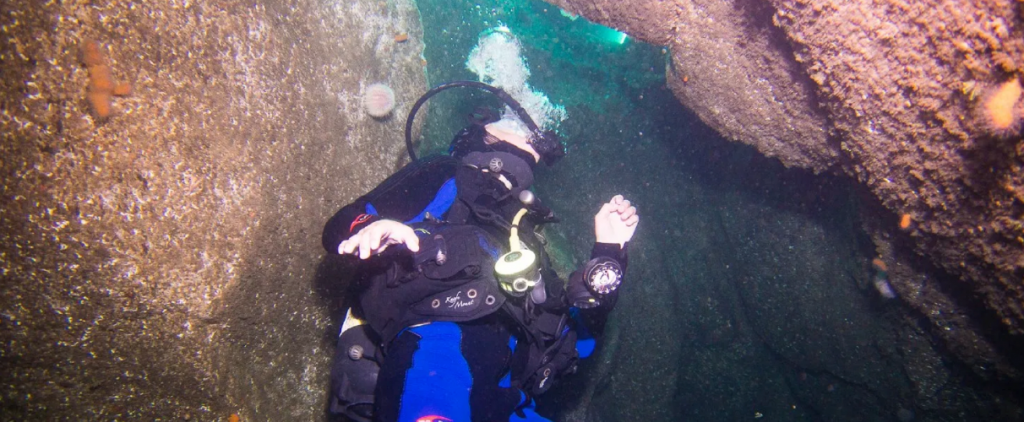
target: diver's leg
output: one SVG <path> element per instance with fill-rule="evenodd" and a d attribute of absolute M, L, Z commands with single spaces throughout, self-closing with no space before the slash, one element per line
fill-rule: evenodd
<path fill-rule="evenodd" d="M 467 363 L 461 352 L 462 332 L 458 324 L 450 322 L 436 322 L 404 330 L 389 346 L 387 358 L 382 367 L 378 380 L 376 393 L 375 420 L 387 422 L 413 422 L 422 420 L 461 421 L 471 421 L 469 400 L 473 380 Z"/>

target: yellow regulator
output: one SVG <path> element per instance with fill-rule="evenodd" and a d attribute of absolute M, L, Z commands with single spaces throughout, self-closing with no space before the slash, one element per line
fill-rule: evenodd
<path fill-rule="evenodd" d="M 510 234 L 510 252 L 503 254 L 495 264 L 495 272 L 502 288 L 511 295 L 522 296 L 541 281 L 541 276 L 537 264 L 537 255 L 522 245 L 518 236 L 518 225 L 522 217 L 527 213 L 527 209 L 523 208 L 514 217 Z"/>

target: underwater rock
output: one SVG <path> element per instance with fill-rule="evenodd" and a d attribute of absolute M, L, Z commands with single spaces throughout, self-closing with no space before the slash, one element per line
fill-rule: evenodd
<path fill-rule="evenodd" d="M 840 173 L 855 178 L 879 199 L 878 206 L 866 201 L 863 219 L 887 222 L 872 225 L 872 239 L 902 235 L 902 255 L 924 254 L 937 267 L 970 283 L 970 288 L 954 297 L 937 283 L 925 283 L 908 259 L 888 280 L 897 295 L 932 321 L 936 334 L 952 344 L 974 344 L 969 348 L 950 348 L 968 362 L 984 356 L 985 370 L 1018 380 L 1023 375 L 1018 365 L 1009 363 L 977 330 L 969 340 L 957 338 L 938 315 L 988 314 L 965 329 L 978 330 L 983 320 L 995 320 L 1014 343 L 1024 336 L 1024 224 L 1020 212 L 1024 199 L 1024 145 L 1020 141 L 1019 81 L 1024 42 L 1018 34 L 1024 26 L 1015 3 L 943 1 L 937 3 L 807 0 L 666 1 L 555 0 L 550 3 L 649 42 L 670 47 L 672 59 L 666 70 L 669 85 L 681 102 L 724 136 L 753 146 L 789 166 Z M 985 95 L 979 95 L 980 86 L 999 87 Z M 898 215 L 914 215 L 914 224 L 899 219 Z M 971 303 L 972 295 L 981 295 L 980 303 Z"/>
<path fill-rule="evenodd" d="M 228 420 L 234 412 L 240 420 L 317 420 L 326 406 L 325 384 L 334 342 L 324 334 L 334 320 L 314 288 L 322 224 L 336 209 L 393 172 L 405 159 L 401 120 L 374 121 L 365 116 L 358 93 L 366 79 L 385 80 L 400 92 L 424 92 L 427 86 L 420 59 L 423 46 L 418 12 L 412 1 L 352 1 L 336 9 L 333 4 L 300 0 L 269 2 L 69 3 L 16 0 L 4 2 L 0 47 L 0 150 L 4 197 L 0 205 L 0 331 L 4 385 L 2 420 Z M 126 92 L 112 78 L 120 73 L 132 80 L 132 99 L 119 104 L 115 120 L 109 99 Z M 80 40 L 110 42 L 117 50 L 115 73 L 99 43 Z M 410 34 L 400 49 L 393 48 L 394 27 Z"/>

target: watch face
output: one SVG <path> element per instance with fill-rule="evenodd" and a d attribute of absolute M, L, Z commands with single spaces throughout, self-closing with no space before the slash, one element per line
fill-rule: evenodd
<path fill-rule="evenodd" d="M 618 280 L 616 276 L 615 276 L 614 272 L 609 269 L 605 269 L 596 273 L 593 282 L 594 286 L 606 286 L 613 283 Z"/>
<path fill-rule="evenodd" d="M 606 262 L 596 266 L 591 270 L 588 278 L 588 282 L 591 288 L 595 293 L 602 294 L 607 294 L 613 292 L 619 286 L 621 279 L 621 271 L 618 266 L 610 262 Z"/>

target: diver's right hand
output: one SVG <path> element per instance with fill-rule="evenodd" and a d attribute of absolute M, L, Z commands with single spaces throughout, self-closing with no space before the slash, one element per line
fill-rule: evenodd
<path fill-rule="evenodd" d="M 419 240 L 412 228 L 400 222 L 392 220 L 378 220 L 365 227 L 339 245 L 338 252 L 342 254 L 351 254 L 355 255 L 357 250 L 360 259 L 367 259 L 371 256 L 383 252 L 388 246 L 396 244 L 404 244 L 412 252 L 419 252 Z"/>

